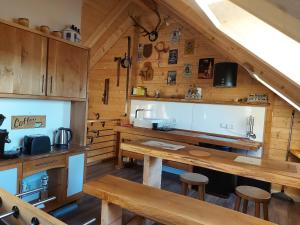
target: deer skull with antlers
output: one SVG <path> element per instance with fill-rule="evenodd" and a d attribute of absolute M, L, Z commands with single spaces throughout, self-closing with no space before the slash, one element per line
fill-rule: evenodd
<path fill-rule="evenodd" d="M 158 18 L 158 22 L 154 30 L 150 31 L 148 31 L 145 27 L 140 24 L 135 16 L 131 16 L 129 17 L 133 20 L 134 24 L 135 27 L 139 27 L 142 31 L 143 37 L 148 36 L 148 39 L 152 42 L 156 41 L 158 38 L 158 34 L 161 24 L 161 18 L 160 14 L 158 10 L 157 4 L 152 0 L 154 7 L 153 9 L 152 9 L 157 16 Z"/>

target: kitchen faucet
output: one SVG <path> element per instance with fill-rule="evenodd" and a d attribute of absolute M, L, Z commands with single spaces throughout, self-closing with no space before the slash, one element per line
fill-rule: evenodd
<path fill-rule="evenodd" d="M 138 113 L 139 112 L 144 111 L 144 109 L 143 108 L 139 108 L 135 110 L 135 119 L 137 119 Z"/>
<path fill-rule="evenodd" d="M 135 110 L 135 118 L 136 120 L 138 116 L 138 112 L 147 111 L 152 111 L 149 109 L 139 108 Z"/>

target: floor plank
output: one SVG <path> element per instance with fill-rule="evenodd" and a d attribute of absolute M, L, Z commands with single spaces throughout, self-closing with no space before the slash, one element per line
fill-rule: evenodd
<path fill-rule="evenodd" d="M 63 220 L 65 222 L 70 225 L 78 225 L 82 224 L 95 216 L 97 218 L 97 222 L 93 224 L 100 224 L 100 201 L 93 197 L 86 195 L 78 201 L 78 208 L 66 215 L 59 219 Z M 270 203 L 269 210 L 270 221 L 274 222 L 281 225 L 300 225 L 300 203 L 290 204 L 277 199 L 272 198 Z M 96 168 L 97 167 L 93 168 L 94 176 L 90 176 L 90 180 L 106 174 L 111 174 L 117 176 L 133 181 L 137 182 L 142 183 L 142 174 L 143 176 L 142 166 L 136 166 L 129 168 L 125 168 L 120 170 L 116 170 L 108 166 L 109 162 L 106 163 L 102 165 L 106 168 L 104 173 L 100 171 L 97 172 Z M 181 193 L 181 186 L 178 175 L 174 175 L 169 173 L 163 173 L 162 185 L 162 189 L 178 193 Z M 229 198 L 225 199 L 210 195 L 206 194 L 205 201 L 222 206 L 228 208 L 233 208 L 234 206 L 235 198 L 234 194 L 230 195 Z M 133 215 L 129 212 L 126 211 L 123 216 L 123 221 L 129 221 Z M 254 215 L 254 204 L 249 202 L 249 214 Z M 190 193 L 191 198 L 192 197 L 198 198 L 198 194 L 195 190 Z"/>

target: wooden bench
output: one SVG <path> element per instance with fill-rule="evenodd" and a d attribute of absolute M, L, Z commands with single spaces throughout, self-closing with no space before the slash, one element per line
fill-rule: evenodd
<path fill-rule="evenodd" d="M 134 182 L 108 175 L 99 179 L 88 182 L 84 185 L 84 192 L 102 200 L 101 225 L 122 225 L 122 208 L 126 209 L 134 213 L 163 224 L 190 225 L 221 225 L 219 224 L 226 225 L 271 225 L 273 223 L 229 209 L 225 208 L 192 198 Z"/>

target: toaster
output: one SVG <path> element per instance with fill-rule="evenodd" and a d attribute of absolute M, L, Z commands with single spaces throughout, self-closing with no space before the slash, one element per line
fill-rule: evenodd
<path fill-rule="evenodd" d="M 50 139 L 48 136 L 44 135 L 30 135 L 24 137 L 24 146 L 23 153 L 29 155 L 36 155 L 45 153 L 49 153 L 51 150 L 51 144 Z"/>

